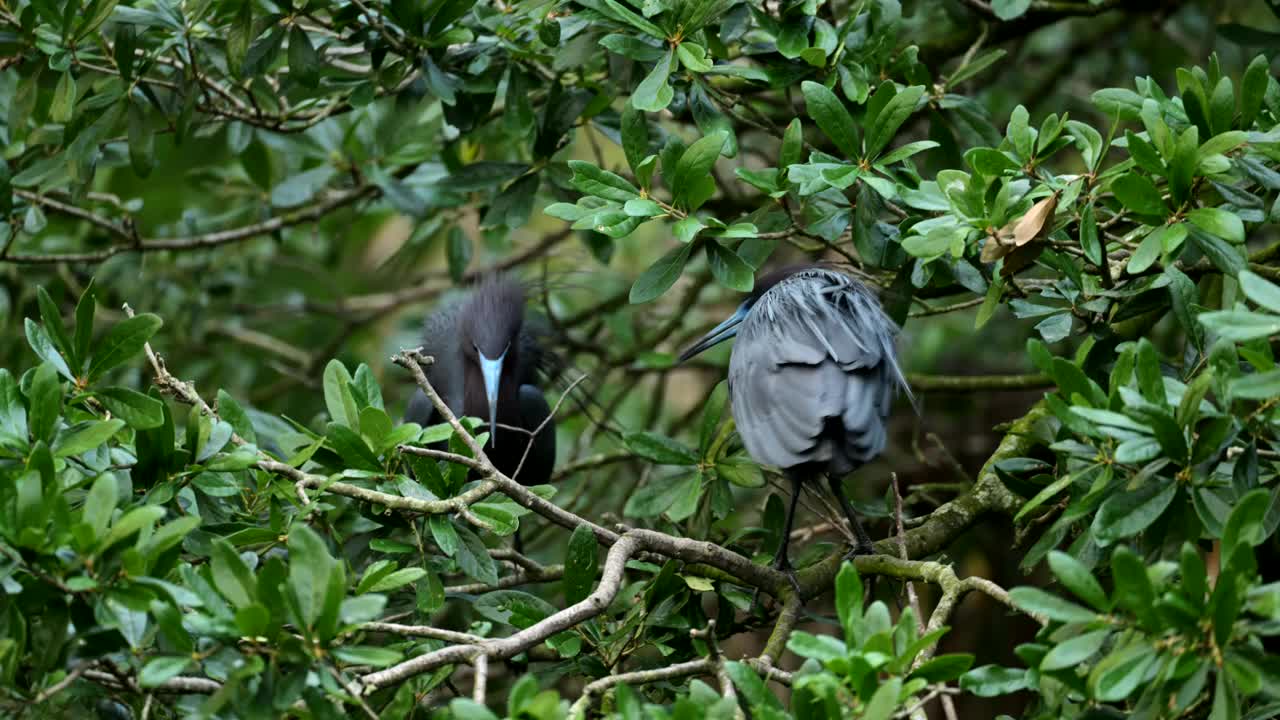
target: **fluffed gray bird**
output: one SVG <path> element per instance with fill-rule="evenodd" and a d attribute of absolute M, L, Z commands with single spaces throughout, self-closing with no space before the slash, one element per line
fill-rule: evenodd
<path fill-rule="evenodd" d="M 886 445 L 886 423 L 896 391 L 900 388 L 911 394 L 898 364 L 895 345 L 897 327 L 887 316 L 872 291 L 854 279 L 826 267 L 810 265 L 780 269 L 763 276 L 735 312 L 681 355 L 682 362 L 725 340 L 738 336 L 730 358 L 728 389 L 737 430 L 749 454 L 759 464 L 777 466 L 792 482 L 792 495 L 775 566 L 796 583 L 787 552 L 797 502 L 803 486 L 825 476 L 858 538 L 850 554 L 872 554 L 873 542 L 862 527 L 845 494 L 842 481 L 849 473 L 877 457 Z"/>
<path fill-rule="evenodd" d="M 552 375 L 558 361 L 544 345 L 547 336 L 534 317 L 526 317 L 526 288 L 514 277 L 497 275 L 484 278 L 463 296 L 433 312 L 424 323 L 423 350 L 436 361 L 426 370 L 428 379 L 454 414 L 487 419 L 490 435 L 483 450 L 499 471 L 525 485 L 545 484 L 551 478 L 556 452 L 555 427 L 549 406 L 539 386 Z M 444 421 L 420 389 L 409 402 L 404 420 L 426 426 Z"/>

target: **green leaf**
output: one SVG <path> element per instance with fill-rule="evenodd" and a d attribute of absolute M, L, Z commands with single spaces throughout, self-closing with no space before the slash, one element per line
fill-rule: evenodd
<path fill-rule="evenodd" d="M 468 528 L 464 526 L 458 525 L 455 530 L 461 541 L 455 558 L 461 570 L 470 577 L 480 582 L 491 585 L 496 584 L 498 580 L 497 567 L 480 537 Z"/>
<path fill-rule="evenodd" d="M 216 538 L 211 545 L 212 554 L 210 563 L 214 582 L 219 592 L 236 608 L 244 608 L 255 603 L 257 598 L 257 583 L 252 573 L 232 545 L 223 538 Z"/>
<path fill-rule="evenodd" d="M 844 659 L 848 652 L 844 641 L 827 635 L 816 635 L 803 631 L 794 631 L 786 643 L 787 649 L 802 657 L 815 659 L 823 663 Z"/>
<path fill-rule="evenodd" d="M 305 87 L 314 88 L 318 86 L 322 61 L 321 57 L 312 44 L 307 34 L 300 25 L 295 23 L 292 27 L 289 37 L 288 54 L 290 77 L 296 80 Z"/>
<path fill-rule="evenodd" d="M 55 88 L 52 100 L 49 107 L 49 119 L 55 123 L 67 123 L 73 118 L 73 111 L 77 94 L 77 82 L 70 72 L 65 72 L 60 78 Z"/>
<path fill-rule="evenodd" d="M 1143 98 L 1131 90 L 1120 88 L 1105 88 L 1094 92 L 1091 97 L 1093 104 L 1108 115 L 1124 120 L 1138 120 L 1142 109 Z"/>
<path fill-rule="evenodd" d="M 837 96 L 824 85 L 806 80 L 802 85 L 802 91 L 805 99 L 807 112 L 823 132 L 843 152 L 846 160 L 860 157 L 856 131 L 852 118 Z"/>
<path fill-rule="evenodd" d="M 131 359 L 142 351 L 144 346 L 163 324 L 161 319 L 154 314 L 144 313 L 117 323 L 96 345 L 88 371 L 88 378 L 92 381 L 106 372 Z"/>
<path fill-rule="evenodd" d="M 872 118 L 868 117 L 868 126 L 866 134 L 866 156 L 870 158 L 877 157 L 882 149 L 887 146 L 913 112 L 925 91 L 924 86 L 917 85 L 904 88 L 891 98 L 881 111 Z"/>
<path fill-rule="evenodd" d="M 128 104 L 127 123 L 128 150 L 132 168 L 135 174 L 141 178 L 149 177 L 155 165 L 155 134 L 150 125 L 146 111 L 141 102 L 131 98 Z"/>
<path fill-rule="evenodd" d="M 396 663 L 403 659 L 403 654 L 397 650 L 381 647 L 343 645 L 333 649 L 333 656 L 341 662 L 353 665 L 377 667 L 386 667 Z"/>
<path fill-rule="evenodd" d="M 81 427 L 60 438 L 54 447 L 55 457 L 71 457 L 96 448 L 102 445 L 125 425 L 124 421 L 117 419 L 102 421 L 95 421 Z"/>
<path fill-rule="evenodd" d="M 332 165 L 324 164 L 296 174 L 275 185 L 271 194 L 271 204 L 278 208 L 290 208 L 299 206 L 309 201 L 325 187 L 337 172 Z"/>
<path fill-rule="evenodd" d="M 693 244 L 687 243 L 674 248 L 648 268 L 637 278 L 630 291 L 629 300 L 631 304 L 646 303 L 659 297 L 674 284 L 682 272 L 689 258 Z"/>
<path fill-rule="evenodd" d="M 331 573 L 335 562 L 321 537 L 305 523 L 294 523 L 290 531 L 287 543 L 289 555 L 289 579 L 287 585 L 288 592 L 292 595 L 301 622 L 309 630 L 314 629 L 325 609 Z"/>
<path fill-rule="evenodd" d="M 1251 271 L 1245 270 L 1240 273 L 1238 278 L 1241 289 L 1247 297 L 1255 303 L 1272 312 L 1280 314 L 1280 287 Z"/>
<path fill-rule="evenodd" d="M 1207 720 L 1240 720 L 1241 715 L 1240 700 L 1228 672 L 1219 671 L 1216 675 L 1213 704 Z M 1252 712 L 1249 717 L 1254 718 Z"/>
<path fill-rule="evenodd" d="M 363 439 L 353 430 L 345 425 L 334 422 L 329 422 L 326 427 L 326 443 L 351 467 L 380 473 L 383 469 L 382 463 Z"/>
<path fill-rule="evenodd" d="M 78 361 L 77 372 L 83 368 L 84 361 L 88 358 L 91 344 L 96 301 L 94 282 L 91 278 L 78 300 L 75 312 L 75 332 L 73 354 Z"/>
<path fill-rule="evenodd" d="M 666 108 L 671 102 L 674 96 L 674 92 L 668 81 L 671 70 L 674 55 L 674 51 L 668 50 L 657 62 L 654 67 L 641 83 L 637 86 L 631 97 L 631 105 L 640 110 L 650 112 L 657 112 Z"/>
<path fill-rule="evenodd" d="M 82 508 L 81 521 L 90 528 L 92 539 L 95 543 L 101 539 L 106 530 L 118 500 L 118 487 L 114 476 L 109 473 L 104 473 L 95 480 L 85 498 Z"/>
<path fill-rule="evenodd" d="M 624 106 L 621 116 L 620 125 L 622 144 L 629 167 L 634 173 L 649 153 L 649 131 L 646 116 L 629 103 Z"/>
<path fill-rule="evenodd" d="M 771 692 L 756 672 L 747 664 L 737 661 L 726 661 L 725 670 L 736 688 L 751 708 L 767 708 L 777 711 L 782 711 L 782 705 L 778 698 Z"/>
<path fill-rule="evenodd" d="M 442 552 L 447 556 L 452 557 L 456 554 L 461 542 L 457 532 L 451 520 L 445 515 L 432 515 L 429 520 L 429 524 L 433 539 Z"/>
<path fill-rule="evenodd" d="M 1111 634 L 1111 630 L 1104 629 L 1082 634 L 1060 643 L 1047 653 L 1041 662 L 1039 668 L 1042 672 L 1074 667 L 1092 658 L 1100 649 Z"/>
<path fill-rule="evenodd" d="M 235 399 L 224 390 L 220 389 L 217 394 L 217 408 L 219 416 L 225 421 L 231 425 L 236 435 L 248 443 L 256 443 L 257 439 L 252 422 L 248 415 Z"/>
<path fill-rule="evenodd" d="M 192 662 L 191 657 L 175 657 L 163 656 L 149 659 L 138 674 L 138 684 L 144 688 L 158 687 L 179 675 L 189 667 Z"/>
<path fill-rule="evenodd" d="M 456 282 L 461 282 L 464 278 L 466 270 L 472 258 L 473 246 L 470 238 L 462 227 L 454 226 L 448 230 L 446 253 L 447 264 L 450 277 Z"/>
<path fill-rule="evenodd" d="M 640 190 L 623 178 L 613 173 L 599 168 L 588 162 L 571 159 L 568 164 L 573 173 L 571 182 L 575 188 L 586 194 L 600 197 L 620 203 L 624 203 L 640 195 Z"/>
<path fill-rule="evenodd" d="M 652 432 L 643 431 L 628 434 L 624 436 L 624 443 L 629 450 L 639 456 L 659 464 L 692 466 L 697 464 L 699 459 L 696 451 L 668 437 Z"/>
<path fill-rule="evenodd" d="M 351 428 L 358 427 L 358 410 L 350 386 L 352 380 L 351 376 L 341 361 L 335 358 L 330 360 L 323 373 L 323 392 L 327 410 L 333 421 Z"/>
<path fill-rule="evenodd" d="M 147 430 L 159 427 L 163 424 L 163 403 L 159 400 L 125 387 L 112 387 L 95 391 L 95 396 L 111 414 L 122 419 L 131 427 L 138 430 Z"/>
<path fill-rule="evenodd" d="M 1093 265 L 1100 267 L 1103 261 L 1103 246 L 1100 240 L 1093 203 L 1089 203 L 1083 212 L 1080 224 L 1080 241 L 1086 257 Z"/>
<path fill-rule="evenodd" d="M 384 593 L 392 591 L 415 582 L 427 575 L 427 570 L 417 567 L 409 567 L 394 571 L 383 576 L 362 592 L 369 593 Z"/>
<path fill-rule="evenodd" d="M 666 215 L 666 211 L 657 203 L 650 199 L 637 197 L 626 201 L 623 210 L 629 216 L 636 217 L 649 218 Z M 682 222 L 689 220 L 691 218 L 685 218 Z"/>
<path fill-rule="evenodd" d="M 1000 60 L 1007 54 L 1007 50 L 1001 48 L 997 49 L 988 49 L 957 68 L 946 80 L 946 86 L 953 87 L 970 79 Z"/>
<path fill-rule="evenodd" d="M 1112 183 L 1111 188 L 1118 200 L 1128 209 L 1141 215 L 1165 216 L 1167 209 L 1160 193 L 1150 179 L 1134 172 L 1129 172 L 1115 179 Z"/>
<path fill-rule="evenodd" d="M 863 720 L 889 720 L 898 707 L 900 694 L 902 687 L 902 679 L 897 677 L 892 677 L 879 686 L 866 705 L 862 716 Z"/>
<path fill-rule="evenodd" d="M 1094 576 L 1093 571 L 1071 555 L 1053 550 L 1048 557 L 1049 566 L 1055 577 L 1074 594 L 1100 612 L 1107 612 L 1110 607 L 1106 594 Z"/>
<path fill-rule="evenodd" d="M 1268 337 L 1280 333 L 1280 316 L 1244 311 L 1228 310 L 1203 313 L 1196 317 L 1206 327 L 1226 339 L 1239 342 Z"/>
<path fill-rule="evenodd" d="M 1194 245 L 1208 258 L 1215 268 L 1228 275 L 1238 275 L 1247 265 L 1240 246 L 1234 246 L 1214 235 L 1203 231 L 1197 226 L 1190 226 L 1188 235 Z"/>
<path fill-rule="evenodd" d="M 965 653 L 954 653 L 935 657 L 922 663 L 911 672 L 909 679 L 921 678 L 931 683 L 939 683 L 952 681 L 962 676 L 972 665 L 974 661 L 974 655 Z"/>
<path fill-rule="evenodd" d="M 1259 487 L 1238 500 L 1232 510 L 1223 531 L 1220 557 L 1229 558 L 1237 545 L 1242 543 L 1251 546 L 1258 546 L 1268 537 L 1264 522 L 1272 503 L 1271 491 Z"/>
<path fill-rule="evenodd" d="M 1270 80 L 1269 60 L 1263 55 L 1258 55 L 1251 62 L 1243 75 L 1241 82 L 1240 102 L 1241 110 L 1241 127 L 1248 129 L 1252 126 L 1261 108 Z"/>
<path fill-rule="evenodd" d="M 987 292 L 975 318 L 975 330 L 980 329 L 986 325 L 994 314 L 1000 308 L 1006 281 L 1001 277 L 997 277 L 988 286 Z"/>
<path fill-rule="evenodd" d="M 1145 640 L 1140 639 L 1126 646 L 1115 650 L 1094 666 L 1088 681 L 1095 697 L 1102 701 L 1113 702 L 1121 701 L 1128 697 L 1142 684 L 1151 665 L 1156 661 L 1158 654 Z"/>
<path fill-rule="evenodd" d="M 713 62 L 708 58 L 706 49 L 696 43 L 688 42 L 682 42 L 675 48 L 682 65 L 689 70 L 696 73 L 702 73 L 712 70 Z"/>
<path fill-rule="evenodd" d="M 1031 687 L 1027 677 L 1027 671 L 1021 669 L 1000 667 L 995 665 L 986 665 L 969 671 L 960 678 L 960 686 L 962 690 L 981 697 L 992 697 L 1009 694 Z"/>
<path fill-rule="evenodd" d="M 1100 541 L 1111 541 L 1132 536 L 1144 530 L 1159 518 L 1173 501 L 1177 491 L 1177 485 L 1172 482 L 1161 482 L 1159 478 L 1154 478 L 1137 490 L 1114 493 L 1105 500 L 1094 517 L 1092 528 L 1095 535 Z"/>
<path fill-rule="evenodd" d="M 151 526 L 165 515 L 165 508 L 154 505 L 138 507 L 122 515 L 112 526 L 97 548 L 98 553 L 105 552 L 118 543 Z"/>
<path fill-rule="evenodd" d="M 787 127 L 784 134 L 779 154 L 779 168 L 784 170 L 790 166 L 801 162 L 803 153 L 803 127 L 799 118 L 795 118 Z"/>
<path fill-rule="evenodd" d="M 981 175 L 991 178 L 996 178 L 1008 171 L 1017 172 L 1021 170 L 1020 164 L 1004 153 L 991 148 L 978 147 L 966 152 L 964 158 L 967 164 Z"/>
<path fill-rule="evenodd" d="M 728 135 L 722 131 L 701 138 L 689 146 L 681 156 L 672 175 L 669 179 L 673 195 L 677 203 L 692 209 L 701 204 L 696 198 L 695 189 L 709 180 L 713 183 L 711 172 L 725 145 Z"/>
<path fill-rule="evenodd" d="M 69 380 L 76 380 L 66 361 L 57 349 L 43 326 L 36 323 L 30 318 L 25 318 L 24 322 L 26 335 L 29 345 L 40 359 L 49 364 L 60 374 Z"/>
<path fill-rule="evenodd" d="M 64 357 L 69 359 L 72 366 L 76 364 L 73 348 L 64 328 L 60 311 L 43 286 L 37 286 L 37 297 L 42 323 L 60 354 Z"/>
<path fill-rule="evenodd" d="M 877 164 L 887 166 L 910 157 L 921 152 L 940 146 L 940 144 L 934 141 L 925 140 L 908 143 L 893 150 L 877 159 Z"/>
<path fill-rule="evenodd" d="M 485 706 L 469 698 L 455 698 L 450 702 L 449 709 L 451 716 L 457 720 L 498 720 L 497 716 Z"/>
<path fill-rule="evenodd" d="M 1091 622 L 1098 619 L 1098 614 L 1072 602 L 1035 587 L 1018 587 L 1010 591 L 1010 600 L 1017 607 L 1027 612 L 1061 622 L 1071 623 L 1078 622 Z"/>
<path fill-rule="evenodd" d="M 563 584 L 566 600 L 570 604 L 575 604 L 585 599 L 590 593 L 597 576 L 598 552 L 597 542 L 591 529 L 585 525 L 579 525 L 574 530 L 569 540 L 566 551 Z"/>
<path fill-rule="evenodd" d="M 994 0 L 991 4 L 991 9 L 998 18 L 1003 21 L 1007 21 L 1015 19 L 1025 14 L 1030 6 L 1032 0 Z"/>
<path fill-rule="evenodd" d="M 61 385 L 53 365 L 47 362 L 41 364 L 36 370 L 27 394 L 29 406 L 27 421 L 30 434 L 34 440 L 52 441 L 53 431 L 61 413 L 63 398 Z"/>
<path fill-rule="evenodd" d="M 711 240 L 706 245 L 708 264 L 714 278 L 723 286 L 742 292 L 751 292 L 754 282 L 754 270 L 732 250 L 725 247 L 718 242 Z"/>
<path fill-rule="evenodd" d="M 1162 247 L 1161 237 L 1158 229 L 1147 234 L 1131 256 L 1126 267 L 1128 273 L 1134 275 L 1139 274 L 1150 268 L 1161 255 Z"/>
<path fill-rule="evenodd" d="M 844 561 L 836 577 L 835 590 L 836 609 L 846 638 L 853 637 L 854 624 L 861 619 L 863 611 L 863 586 L 855 565 L 851 562 Z"/>
<path fill-rule="evenodd" d="M 1280 368 L 1266 372 L 1249 374 L 1232 380 L 1229 385 L 1229 393 L 1232 398 L 1239 399 L 1265 400 L 1280 396 Z"/>
<path fill-rule="evenodd" d="M 1132 612 L 1142 620 L 1146 621 L 1154 617 L 1153 607 L 1155 596 L 1146 568 L 1141 559 L 1126 546 L 1120 546 L 1113 551 L 1111 561 L 1112 577 L 1114 582 L 1113 599 L 1118 606 Z"/>
<path fill-rule="evenodd" d="M 1219 208 L 1198 208 L 1188 213 L 1187 218 L 1193 224 L 1209 233 L 1235 244 L 1242 244 L 1246 238 L 1243 223 L 1239 216 Z"/>

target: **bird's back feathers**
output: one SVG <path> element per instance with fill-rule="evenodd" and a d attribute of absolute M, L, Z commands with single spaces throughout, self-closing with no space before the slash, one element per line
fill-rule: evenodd
<path fill-rule="evenodd" d="M 822 464 L 829 473 L 844 474 L 876 457 L 885 447 L 885 424 L 896 389 L 908 389 L 896 357 L 894 338 L 897 328 L 884 313 L 873 293 L 860 283 L 840 273 L 824 268 L 811 268 L 792 274 L 769 289 L 755 302 L 742 325 L 730 361 L 729 382 L 735 420 L 749 453 L 758 461 L 785 469 L 810 464 Z"/>

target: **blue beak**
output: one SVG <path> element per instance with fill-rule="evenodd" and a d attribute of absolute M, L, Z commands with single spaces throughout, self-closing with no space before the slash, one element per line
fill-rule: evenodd
<path fill-rule="evenodd" d="M 495 359 L 488 358 L 481 352 L 477 351 L 489 409 L 490 438 L 488 443 L 496 449 L 496 410 L 503 363 L 507 350 L 506 349 Z"/>
<path fill-rule="evenodd" d="M 679 362 L 684 362 L 702 352 L 738 334 L 739 326 L 745 319 L 750 309 L 750 304 L 742 303 L 731 316 L 710 331 L 679 356 Z"/>

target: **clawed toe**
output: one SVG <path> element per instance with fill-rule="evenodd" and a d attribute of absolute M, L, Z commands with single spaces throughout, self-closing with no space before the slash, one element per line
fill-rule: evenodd
<path fill-rule="evenodd" d="M 845 554 L 844 559 L 851 560 L 860 556 L 868 556 L 876 554 L 874 548 L 874 546 L 860 543 L 856 544 Z"/>
<path fill-rule="evenodd" d="M 802 590 L 795 570 L 789 567 L 785 567 L 782 571 L 788 579 L 798 598 L 802 598 Z"/>

